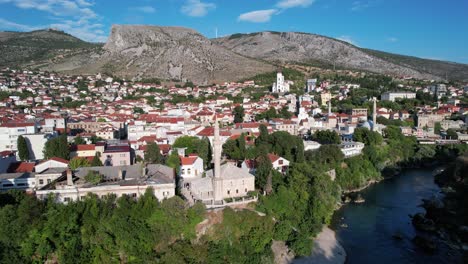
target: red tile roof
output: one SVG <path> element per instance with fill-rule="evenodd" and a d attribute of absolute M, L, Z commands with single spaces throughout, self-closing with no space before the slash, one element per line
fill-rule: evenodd
<path fill-rule="evenodd" d="M 279 159 L 280 157 L 274 154 L 270 154 L 272 153 L 268 154 L 268 157 L 272 163 Z"/>
<path fill-rule="evenodd" d="M 63 163 L 68 164 L 69 162 L 68 160 L 61 158 L 57 157 L 53 157 L 49 159 L 52 160 Z"/>
<path fill-rule="evenodd" d="M 17 173 L 32 172 L 34 171 L 35 163 L 29 162 L 17 162 L 10 164 L 10 165 L 7 171 L 7 172 L 12 173 Z"/>
<path fill-rule="evenodd" d="M 95 145 L 93 144 L 88 144 L 90 145 L 84 144 L 79 145 L 75 146 L 77 147 L 77 151 L 88 151 L 95 150 Z"/>
<path fill-rule="evenodd" d="M 198 156 L 191 156 L 189 157 L 180 157 L 181 163 L 181 165 L 191 165 L 197 160 Z"/>

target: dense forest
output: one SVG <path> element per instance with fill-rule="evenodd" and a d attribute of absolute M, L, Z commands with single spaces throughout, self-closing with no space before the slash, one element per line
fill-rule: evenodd
<path fill-rule="evenodd" d="M 225 155 L 257 159 L 258 163 L 256 182 L 260 195 L 259 201 L 248 209 L 238 210 L 227 208 L 221 213 L 221 221 L 215 223 L 205 232 L 197 232 L 196 226 L 210 214 L 201 203 L 189 208 L 179 196 L 158 202 L 150 189 L 138 200 L 126 196 L 119 198 L 112 196 L 100 199 L 92 195 L 83 200 L 66 205 L 54 203 L 52 199 L 41 201 L 26 193 L 15 191 L 0 194 L 0 263 L 43 263 L 49 261 L 60 263 L 273 263 L 273 255 L 271 248 L 272 240 L 282 240 L 298 256 L 310 254 L 314 237 L 330 219 L 341 199 L 341 191 L 352 189 L 382 178 L 382 172 L 391 167 L 425 164 L 436 159 L 450 159 L 467 151 L 467 145 L 441 146 L 418 145 L 414 138 L 403 136 L 398 127 L 388 126 L 383 135 L 361 128 L 357 129 L 354 140 L 366 143 L 363 155 L 345 159 L 336 142 L 336 136 L 329 133 L 316 133 L 312 137 L 324 143 L 317 151 L 304 151 L 302 139 L 283 132 L 268 133 L 266 127 L 262 126 L 260 135 L 255 139 L 253 144 L 244 144 L 245 137 L 240 137 L 223 149 Z M 291 160 L 291 166 L 284 176 L 272 169 L 265 156 L 269 153 L 275 153 Z M 179 146 L 194 145 L 193 152 L 205 150 L 205 140 L 187 139 L 178 141 Z M 332 181 L 328 173 L 331 169 L 336 171 L 336 180 Z"/>

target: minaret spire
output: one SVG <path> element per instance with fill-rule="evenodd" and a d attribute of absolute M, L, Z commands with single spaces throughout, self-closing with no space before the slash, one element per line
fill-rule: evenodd
<path fill-rule="evenodd" d="M 373 122 L 372 131 L 376 131 L 377 121 L 376 122 L 377 112 L 376 101 L 377 101 L 376 97 L 373 97 Z"/>
<path fill-rule="evenodd" d="M 215 121 L 213 150 L 214 154 L 214 169 L 212 181 L 213 191 L 213 202 L 218 203 L 223 201 L 223 193 L 224 195 L 223 186 L 223 181 L 220 169 L 221 167 L 221 163 L 222 143 L 220 139 L 220 135 L 218 119 L 216 117 Z"/>
<path fill-rule="evenodd" d="M 221 158 L 222 144 L 220 138 L 219 123 L 217 117 L 215 119 L 214 138 L 214 150 L 214 177 L 216 178 L 220 178 L 220 168 Z"/>

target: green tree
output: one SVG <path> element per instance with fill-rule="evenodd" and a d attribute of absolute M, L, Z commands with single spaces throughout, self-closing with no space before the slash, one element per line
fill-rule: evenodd
<path fill-rule="evenodd" d="M 80 136 L 78 136 L 74 138 L 74 143 L 77 145 L 81 145 L 86 144 L 86 141 Z"/>
<path fill-rule="evenodd" d="M 173 149 L 180 148 L 186 148 L 186 154 L 188 154 L 195 153 L 199 139 L 197 137 L 187 136 L 181 136 L 183 137 L 178 137 L 175 141 L 172 147 Z"/>
<path fill-rule="evenodd" d="M 288 111 L 288 109 L 285 105 L 280 111 L 280 113 L 279 113 L 282 118 L 287 119 L 291 119 L 292 115 L 292 113 Z"/>
<path fill-rule="evenodd" d="M 96 184 L 101 183 L 104 179 L 104 177 L 96 171 L 89 171 L 85 176 L 85 181 L 90 182 L 88 183 Z"/>
<path fill-rule="evenodd" d="M 103 164 L 101 160 L 100 161 L 100 157 L 99 153 L 96 153 L 91 162 L 90 166 L 95 167 L 99 166 L 103 166 Z"/>
<path fill-rule="evenodd" d="M 319 142 L 321 144 L 339 144 L 341 143 L 341 139 L 339 135 L 336 131 L 328 130 L 318 130 L 312 135 L 312 139 L 315 141 Z"/>
<path fill-rule="evenodd" d="M 207 168 L 211 162 L 211 158 L 212 154 L 210 142 L 208 138 L 207 137 L 203 137 L 202 139 L 197 141 L 196 148 L 196 152 L 201 159 L 203 159 L 204 164 L 204 168 Z"/>
<path fill-rule="evenodd" d="M 147 145 L 147 148 L 145 152 L 144 158 L 146 162 L 153 163 L 161 163 L 162 161 L 162 156 L 160 152 L 159 146 L 154 142 L 151 142 L 151 143 Z"/>
<path fill-rule="evenodd" d="M 57 157 L 69 160 L 69 148 L 66 134 L 63 134 L 55 138 L 51 139 L 49 139 L 46 143 L 44 149 L 44 155 L 46 159 L 49 159 L 53 157 Z"/>
<path fill-rule="evenodd" d="M 17 144 L 18 152 L 20 160 L 24 161 L 29 160 L 29 151 L 26 140 L 23 136 L 20 135 L 17 140 Z"/>
<path fill-rule="evenodd" d="M 255 174 L 256 178 L 256 184 L 258 188 L 260 188 L 265 191 L 267 190 L 267 185 L 272 182 L 271 181 L 271 176 L 272 164 L 270 160 L 267 155 L 263 154 L 258 157 L 256 161 L 256 169 Z"/>
<path fill-rule="evenodd" d="M 180 165 L 180 159 L 178 154 L 177 151 L 172 151 L 172 152 L 168 157 L 166 160 L 165 164 L 170 167 L 177 170 L 175 171 L 178 173 L 179 173 Z"/>
<path fill-rule="evenodd" d="M 85 158 L 77 157 L 73 158 L 72 158 L 69 163 L 69 167 L 73 170 L 75 170 L 81 167 L 86 167 L 90 166 L 90 165 L 89 161 Z"/>
<path fill-rule="evenodd" d="M 366 145 L 379 145 L 382 143 L 383 139 L 381 135 L 377 132 L 371 131 L 367 128 L 363 127 L 359 127 L 354 130 L 353 136 L 353 140 L 356 141 L 364 143 Z"/>
<path fill-rule="evenodd" d="M 447 140 L 448 139 L 456 139 L 454 140 L 458 139 L 458 135 L 454 129 L 448 129 L 446 133 Z"/>
<path fill-rule="evenodd" d="M 244 108 L 240 105 L 239 105 L 235 107 L 233 111 L 234 119 L 234 123 L 241 123 L 243 122 L 244 114 Z"/>

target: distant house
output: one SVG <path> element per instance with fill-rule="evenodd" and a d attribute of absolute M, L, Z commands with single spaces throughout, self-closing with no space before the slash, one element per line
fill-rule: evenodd
<path fill-rule="evenodd" d="M 131 165 L 131 149 L 129 145 L 107 145 L 100 158 L 104 166 L 118 166 Z"/>
<path fill-rule="evenodd" d="M 94 144 L 80 144 L 78 145 L 72 146 L 71 153 L 70 151 L 70 156 L 71 158 L 76 157 L 94 157 L 96 153 L 96 149 Z"/>
<path fill-rule="evenodd" d="M 278 171 L 279 172 L 284 174 L 287 170 L 289 167 L 290 161 L 281 157 L 277 155 L 273 154 L 269 153 L 271 154 L 268 154 L 268 157 L 271 162 L 273 169 Z M 253 174 L 255 174 L 258 165 L 258 161 L 256 160 L 250 159 L 252 160 L 246 160 L 242 162 L 241 167 L 241 168 L 246 170 Z"/>
<path fill-rule="evenodd" d="M 340 146 L 342 152 L 346 158 L 362 154 L 362 150 L 364 149 L 364 143 L 358 142 L 342 142 Z"/>
<path fill-rule="evenodd" d="M 44 161 L 40 163 L 35 166 L 35 188 L 41 188 L 48 184 L 49 184 L 61 177 L 65 175 L 67 170 L 68 170 L 68 166 L 69 162 L 67 160 L 55 157 L 51 158 L 51 159 Z"/>
<path fill-rule="evenodd" d="M 179 173 L 180 171 L 180 177 L 185 178 L 183 179 L 190 178 L 201 177 L 204 171 L 203 166 L 203 159 L 197 156 L 190 156 L 188 157 L 180 157 L 180 161 L 181 163 Z"/>

